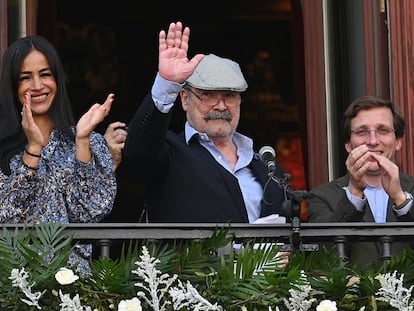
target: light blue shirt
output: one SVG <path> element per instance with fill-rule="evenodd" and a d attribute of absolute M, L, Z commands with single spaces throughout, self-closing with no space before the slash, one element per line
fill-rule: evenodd
<path fill-rule="evenodd" d="M 344 187 L 348 198 L 358 211 L 363 211 L 367 199 L 376 223 L 385 223 L 386 221 L 389 196 L 385 191 L 382 186 L 378 187 L 367 185 L 364 191 L 364 198 L 362 199 L 352 195 L 349 190 L 348 187 Z M 399 217 L 400 216 L 406 214 L 412 206 L 413 200 L 404 207 L 398 210 L 393 209 Z"/>
<path fill-rule="evenodd" d="M 240 187 L 247 211 L 249 222 L 250 224 L 260 217 L 261 208 L 260 204 L 263 194 L 263 189 L 261 185 L 254 175 L 252 171 L 248 166 L 252 160 L 254 155 L 252 139 L 237 132 L 233 134 L 233 142 L 237 148 L 238 161 L 235 166 L 234 170 L 232 170 L 227 160 L 205 133 L 200 133 L 187 122 L 185 123 L 185 133 L 186 143 L 189 143 L 191 137 L 195 136 L 201 145 L 209 151 L 216 161 L 237 178 Z M 168 113 L 172 108 L 176 100 L 183 85 L 166 80 L 157 73 L 152 89 L 151 94 L 157 108 L 164 113 Z"/>

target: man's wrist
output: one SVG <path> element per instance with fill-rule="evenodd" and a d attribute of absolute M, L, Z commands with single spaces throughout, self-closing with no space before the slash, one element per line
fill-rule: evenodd
<path fill-rule="evenodd" d="M 348 186 L 348 190 L 351 195 L 360 199 L 365 199 L 364 190 L 359 189 L 352 186 Z"/>
<path fill-rule="evenodd" d="M 406 198 L 403 202 L 398 205 L 394 204 L 394 209 L 398 210 L 403 208 L 413 200 L 413 195 L 410 193 L 406 191 L 404 191 L 404 193 L 406 197 Z"/>

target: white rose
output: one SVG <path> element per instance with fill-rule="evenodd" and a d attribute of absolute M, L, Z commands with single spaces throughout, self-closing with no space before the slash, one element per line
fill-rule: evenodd
<path fill-rule="evenodd" d="M 316 311 L 337 311 L 336 302 L 329 300 L 324 300 L 319 303 L 320 304 L 316 307 Z"/>
<path fill-rule="evenodd" d="M 64 285 L 72 284 L 73 283 L 77 280 L 79 279 L 79 277 L 73 273 L 73 271 L 64 267 L 63 267 L 55 274 L 55 278 L 59 284 Z"/>
<path fill-rule="evenodd" d="M 141 303 L 139 299 L 135 297 L 135 298 L 128 300 L 121 300 L 118 306 L 118 311 L 142 311 Z"/>

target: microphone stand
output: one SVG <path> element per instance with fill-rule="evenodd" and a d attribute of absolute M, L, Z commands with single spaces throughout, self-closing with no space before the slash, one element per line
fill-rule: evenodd
<path fill-rule="evenodd" d="M 301 219 L 300 221 L 301 207 L 300 202 L 308 196 L 308 192 L 305 190 L 294 190 L 288 182 L 291 178 L 291 174 L 285 174 L 283 178 L 276 177 L 271 171 L 268 176 L 273 180 L 284 190 L 285 200 L 282 205 L 283 215 L 288 218 L 291 222 L 292 231 L 290 239 L 291 245 L 294 251 L 295 250 L 301 249 L 300 231 Z M 311 250 L 316 250 L 313 245 Z"/>

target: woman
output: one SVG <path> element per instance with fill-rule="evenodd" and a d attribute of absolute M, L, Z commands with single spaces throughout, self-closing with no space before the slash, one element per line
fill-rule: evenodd
<path fill-rule="evenodd" d="M 51 223 L 83 223 L 100 221 L 111 211 L 116 193 L 116 181 L 111 154 L 103 136 L 93 131 L 98 124 L 108 115 L 114 98 L 114 94 L 109 94 L 104 104 L 94 104 L 75 124 L 65 84 L 63 67 L 55 48 L 42 36 L 30 36 L 22 38 L 11 44 L 4 54 L 0 82 L 0 223 L 24 223 L 28 224 Z M 76 252 L 87 259 L 91 254 L 91 247 L 77 247 Z M 81 258 L 76 256 L 72 260 L 72 265 Z"/>

